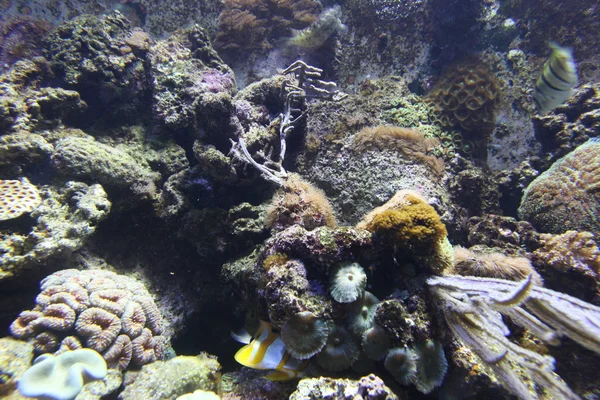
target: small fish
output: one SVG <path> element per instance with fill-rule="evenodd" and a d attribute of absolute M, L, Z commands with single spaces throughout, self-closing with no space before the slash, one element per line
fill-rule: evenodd
<path fill-rule="evenodd" d="M 303 30 L 293 30 L 293 37 L 287 40 L 287 44 L 304 48 L 315 49 L 321 47 L 327 40 L 330 36 L 336 32 L 344 33 L 347 31 L 347 27 L 340 20 L 341 14 L 341 10 L 340 6 L 335 6 L 322 12 L 317 21 L 305 29 Z"/>
<path fill-rule="evenodd" d="M 270 323 L 261 320 L 259 328 L 254 338 L 251 338 L 249 334 L 237 333 L 231 333 L 232 339 L 247 344 L 237 352 L 234 357 L 237 362 L 247 367 L 260 370 L 275 370 L 274 372 L 266 376 L 267 379 L 274 381 L 282 381 L 289 380 L 303 376 L 303 370 L 307 367 L 309 360 L 299 360 L 291 356 L 287 351 L 283 342 Z"/>
<path fill-rule="evenodd" d="M 534 103 L 539 114 L 544 115 L 566 101 L 574 92 L 573 88 L 577 85 L 578 79 L 576 65 L 573 56 L 572 49 L 562 47 L 555 43 L 550 42 L 549 46 L 552 50 L 551 55 L 544 65 L 541 73 L 536 83 L 534 97 Z"/>

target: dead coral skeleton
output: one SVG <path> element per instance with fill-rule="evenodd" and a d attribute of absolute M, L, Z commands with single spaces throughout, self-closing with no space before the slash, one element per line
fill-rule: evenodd
<path fill-rule="evenodd" d="M 297 60 L 280 73 L 291 77 L 282 84 L 281 93 L 285 97 L 284 110 L 280 115 L 280 127 L 279 131 L 280 143 L 280 153 L 277 161 L 270 155 L 264 157 L 267 161 L 262 164 L 258 163 L 250 154 L 241 135 L 236 143 L 230 139 L 232 146 L 230 154 L 240 161 L 251 165 L 260 171 L 263 177 L 279 186 L 283 186 L 287 178 L 287 173 L 282 165 L 286 152 L 286 139 L 295 126 L 307 113 L 293 106 L 294 100 L 305 98 L 314 98 L 333 101 L 341 101 L 348 95 L 338 90 L 335 82 L 324 81 L 320 79 L 323 70 L 315 67 L 310 66 L 302 61 Z"/>
<path fill-rule="evenodd" d="M 570 296 L 534 285 L 532 275 L 520 282 L 489 278 L 452 276 L 432 277 L 427 282 L 433 293 L 442 302 L 445 318 L 453 333 L 482 358 L 494 371 L 503 386 L 521 399 L 537 399 L 535 392 L 522 377 L 523 372 L 545 389 L 552 398 L 571 399 L 579 399 L 554 372 L 554 358 L 525 349 L 505 337 L 511 333 L 501 318 L 503 314 L 549 344 L 558 344 L 560 336 L 567 336 L 581 345 L 600 354 L 600 308 Z"/>

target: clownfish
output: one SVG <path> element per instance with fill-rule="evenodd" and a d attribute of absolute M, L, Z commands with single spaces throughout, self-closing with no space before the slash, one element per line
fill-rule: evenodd
<path fill-rule="evenodd" d="M 251 368 L 261 370 L 274 370 L 274 372 L 266 376 L 267 379 L 274 381 L 284 381 L 302 377 L 304 369 L 308 366 L 309 360 L 299 360 L 291 356 L 287 351 L 285 346 L 278 333 L 274 331 L 272 324 L 261 320 L 259 328 L 253 339 L 247 332 L 241 334 L 231 333 L 232 338 L 241 343 L 245 344 L 234 356 L 235 360 L 242 365 Z"/>

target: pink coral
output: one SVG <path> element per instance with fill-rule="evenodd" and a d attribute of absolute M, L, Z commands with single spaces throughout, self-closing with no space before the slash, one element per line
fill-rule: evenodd
<path fill-rule="evenodd" d="M 54 352 L 58 353 L 83 347 L 91 348 L 103 354 L 109 365 L 125 370 L 132 361 L 139 366 L 163 358 L 165 346 L 168 342 L 168 338 L 161 336 L 163 329 L 163 319 L 155 303 L 143 284 L 133 279 L 103 270 L 90 270 L 82 271 L 71 269 L 56 272 L 42 280 L 41 285 L 42 292 L 36 297 L 36 305 L 33 310 L 23 311 L 10 327 L 11 334 L 20 339 L 32 340 L 38 353 Z"/>

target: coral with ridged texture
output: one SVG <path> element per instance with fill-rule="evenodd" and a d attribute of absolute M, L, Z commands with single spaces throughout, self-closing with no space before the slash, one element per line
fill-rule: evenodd
<path fill-rule="evenodd" d="M 110 367 L 124 370 L 130 365 L 140 366 L 164 358 L 169 338 L 163 335 L 164 323 L 162 317 L 151 296 L 142 283 L 128 277 L 122 276 L 106 270 L 82 270 L 69 269 L 56 272 L 41 281 L 41 292 L 36 298 L 36 305 L 32 311 L 23 311 L 10 327 L 11 334 L 19 339 L 33 341 L 36 352 L 60 354 L 65 351 L 81 348 L 90 348 L 101 353 Z"/>
<path fill-rule="evenodd" d="M 600 197 L 597 189 L 600 184 L 600 139 L 591 139 L 566 156 L 555 162 L 552 167 L 535 179 L 526 189 L 518 209 L 519 217 L 532 223 L 538 231 L 559 234 L 568 230 L 587 231 L 600 235 L 600 221 L 597 217 L 600 213 Z"/>
<path fill-rule="evenodd" d="M 498 80 L 488 67 L 475 60 L 458 65 L 442 76 L 437 86 L 428 94 L 428 98 L 431 103 L 438 118 L 438 122 L 443 126 L 458 126 L 467 131 L 485 131 L 490 132 L 495 123 L 495 110 L 501 98 L 500 86 Z"/>

